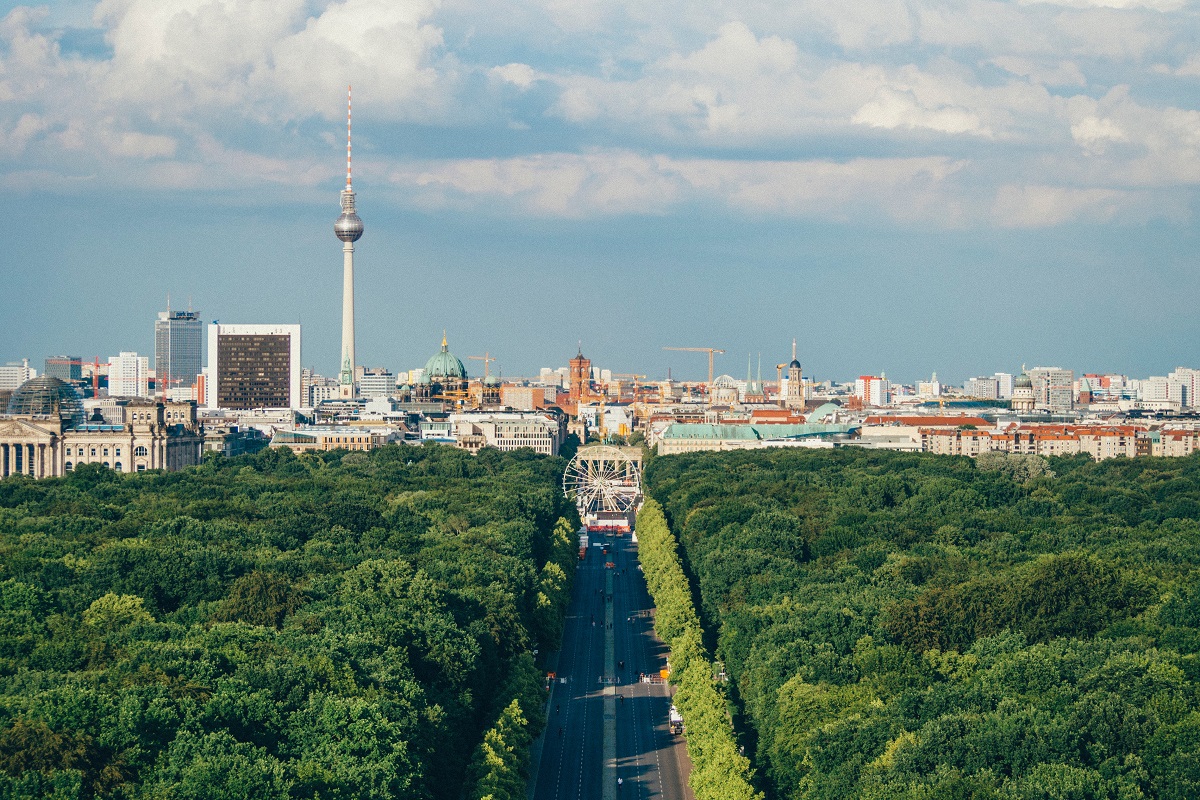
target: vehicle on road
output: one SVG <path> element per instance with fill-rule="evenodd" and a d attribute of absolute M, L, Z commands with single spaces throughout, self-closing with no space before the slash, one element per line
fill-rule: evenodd
<path fill-rule="evenodd" d="M 672 734 L 679 735 L 683 733 L 684 727 L 683 718 L 674 704 L 669 708 L 669 727 Z"/>

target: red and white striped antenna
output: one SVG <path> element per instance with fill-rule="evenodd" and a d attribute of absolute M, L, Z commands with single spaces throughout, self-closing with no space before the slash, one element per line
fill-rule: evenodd
<path fill-rule="evenodd" d="M 347 181 L 346 185 L 349 190 L 352 185 L 352 161 L 351 138 L 351 112 L 352 108 L 351 101 L 351 93 L 352 87 L 348 85 L 347 100 L 347 173 L 346 177 Z"/>

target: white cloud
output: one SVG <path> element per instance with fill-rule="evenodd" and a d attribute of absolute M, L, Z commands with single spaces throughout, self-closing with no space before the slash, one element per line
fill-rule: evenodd
<path fill-rule="evenodd" d="M 1054 5 L 1080 9 L 1102 8 L 1123 10 L 1138 9 L 1144 9 L 1162 12 L 1178 11 L 1187 5 L 1187 0 L 1019 0 L 1019 5 Z"/>
<path fill-rule="evenodd" d="M 1119 142 L 1126 141 L 1127 137 L 1118 125 L 1112 119 L 1102 119 L 1094 116 L 1090 116 L 1082 119 L 1071 126 L 1071 133 L 1076 142 L 1089 151 L 1095 153 L 1102 153 L 1108 142 Z"/>
<path fill-rule="evenodd" d="M 519 63 L 512 63 L 492 68 L 489 72 L 502 80 L 523 89 L 528 89 L 538 77 L 536 72 L 530 65 Z"/>
<path fill-rule="evenodd" d="M 313 186 L 338 172 L 338 125 L 346 83 L 354 82 L 364 165 L 386 172 L 425 203 L 486 203 L 551 215 L 669 213 L 689 202 L 718 203 L 738 212 L 848 219 L 861 213 L 962 225 L 985 219 L 1020 220 L 1024 208 L 1045 209 L 1044 220 L 1094 218 L 1157 192 L 1194 191 L 1200 184 L 1200 114 L 1179 80 L 1174 102 L 1162 100 L 1163 72 L 1186 78 L 1200 74 L 1197 56 L 1180 63 L 1200 25 L 1176 0 L 1020 3 L 991 0 L 864 0 L 852 7 L 813 0 L 697 3 L 669 0 L 651 8 L 632 0 L 516 0 L 503 14 L 471 0 L 98 0 L 92 18 L 112 53 L 72 54 L 58 12 L 17 7 L 0 20 L 0 170 L 59 175 L 57 185 L 130 185 L 167 187 Z M 436 152 L 439 129 L 515 132 L 446 138 L 475 147 L 472 158 L 408 163 L 391 144 L 416 139 Z M 489 158 L 499 148 L 531 151 L 512 158 Z"/>
<path fill-rule="evenodd" d="M 967 109 L 959 107 L 945 106 L 929 108 L 922 105 L 913 91 L 884 86 L 879 89 L 871 100 L 860 108 L 852 118 L 853 123 L 890 129 L 901 128 L 924 128 L 948 134 L 968 134 L 991 136 L 991 131 L 983 126 L 978 116 Z"/>
<path fill-rule="evenodd" d="M 583 154 L 556 153 L 533 157 L 444 161 L 397 169 L 390 175 L 394 185 L 415 192 L 415 202 L 435 206 L 458 205 L 472 207 L 504 200 L 527 212 L 564 217 L 622 214 L 661 214 L 686 203 L 712 203 L 749 213 L 846 220 L 853 212 L 886 219 L 919 219 L 941 225 L 962 224 L 962 218 L 947 218 L 934 196 L 952 194 L 960 189 L 946 184 L 965 164 L 942 158 L 787 161 L 749 161 L 638 155 L 627 151 L 595 151 Z"/>
<path fill-rule="evenodd" d="M 1008 185 L 1000 187 L 992 212 L 996 223 L 1003 227 L 1019 227 L 1023 228 L 1050 227 L 1081 218 L 1086 218 L 1096 221 L 1109 221 L 1116 215 L 1123 195 L 1117 191 L 1105 189 L 1086 189 L 1041 185 Z"/>

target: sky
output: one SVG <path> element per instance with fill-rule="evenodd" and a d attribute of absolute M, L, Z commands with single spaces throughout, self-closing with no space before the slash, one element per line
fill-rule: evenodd
<path fill-rule="evenodd" d="M 509 0 L 63 0 L 47 7 L 0 3 L 0 361 L 63 354 L 104 358 L 130 349 L 153 357 L 153 319 L 168 301 L 226 323 L 302 322 L 304 364 L 335 376 L 340 345 L 342 257 L 332 230 L 344 181 L 346 86 L 354 86 L 354 186 L 366 232 L 355 248 L 358 361 L 399 370 L 421 366 L 447 333 L 451 349 L 477 374 L 486 352 L 509 377 L 565 364 L 580 345 L 597 366 L 654 377 L 703 378 L 706 355 L 662 351 L 664 346 L 721 348 L 716 370 L 743 377 L 748 355 L 769 379 L 796 339 L 806 376 L 838 380 L 885 372 L 892 381 L 949 380 L 1043 365 L 1144 377 L 1199 364 L 1200 3 L 1181 0 L 849 0 Z"/>

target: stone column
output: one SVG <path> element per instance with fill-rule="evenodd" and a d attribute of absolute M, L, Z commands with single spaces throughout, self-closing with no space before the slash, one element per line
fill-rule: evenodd
<path fill-rule="evenodd" d="M 9 458 L 9 452 L 10 446 L 6 444 L 0 444 L 0 479 L 8 476 Z"/>

